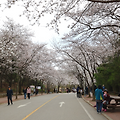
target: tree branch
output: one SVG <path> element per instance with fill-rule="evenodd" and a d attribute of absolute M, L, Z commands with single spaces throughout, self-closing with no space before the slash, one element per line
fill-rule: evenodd
<path fill-rule="evenodd" d="M 116 2 L 120 2 L 120 0 L 87 0 L 91 2 L 104 3 L 111 3 Z"/>

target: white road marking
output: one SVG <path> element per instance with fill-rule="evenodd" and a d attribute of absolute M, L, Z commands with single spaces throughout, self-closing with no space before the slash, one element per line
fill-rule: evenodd
<path fill-rule="evenodd" d="M 60 106 L 61 108 L 64 103 L 65 105 L 65 102 L 60 102 L 60 104 L 59 102 Z"/>
<path fill-rule="evenodd" d="M 86 109 L 78 99 L 77 99 L 79 103 L 82 107 L 88 116 L 89 116 L 90 120 L 95 120 L 93 118 Z"/>
<path fill-rule="evenodd" d="M 18 108 L 23 107 L 31 103 L 31 102 L 24 104 L 17 107 Z"/>

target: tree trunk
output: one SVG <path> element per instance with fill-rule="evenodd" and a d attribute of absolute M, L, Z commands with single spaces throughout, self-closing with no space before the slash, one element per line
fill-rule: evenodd
<path fill-rule="evenodd" d="M 21 84 L 21 80 L 20 78 L 19 85 L 19 93 L 21 96 L 21 86 L 22 88 Z"/>
<path fill-rule="evenodd" d="M 43 94 L 43 81 L 41 81 L 41 94 Z"/>
<path fill-rule="evenodd" d="M 0 79 L 0 88 L 2 88 L 2 76 Z"/>
<path fill-rule="evenodd" d="M 95 93 L 94 88 L 94 84 L 93 82 L 92 89 L 92 95 L 93 99 L 91 100 L 95 101 Z"/>
<path fill-rule="evenodd" d="M 58 83 L 58 94 L 59 92 L 59 87 L 60 89 L 59 81 Z"/>
<path fill-rule="evenodd" d="M 18 97 L 18 84 L 16 82 L 16 100 Z"/>

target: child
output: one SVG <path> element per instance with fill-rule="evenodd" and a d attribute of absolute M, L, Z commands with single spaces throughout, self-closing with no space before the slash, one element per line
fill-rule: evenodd
<path fill-rule="evenodd" d="M 102 111 L 106 112 L 107 110 L 107 105 L 110 104 L 110 95 L 108 93 L 107 89 L 104 90 L 104 94 L 103 97 L 104 95 L 103 107 Z"/>

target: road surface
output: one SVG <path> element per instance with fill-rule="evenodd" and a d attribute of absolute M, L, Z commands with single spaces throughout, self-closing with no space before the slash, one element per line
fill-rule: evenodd
<path fill-rule="evenodd" d="M 34 97 L 33 97 L 30 99 L 25 99 L 17 101 L 15 101 L 13 105 L 8 106 L 5 104 L 0 105 L 0 120 L 108 120 L 101 114 L 97 114 L 96 110 L 87 103 L 81 98 L 77 98 L 75 93 L 62 93 L 60 94 L 51 94 Z"/>

